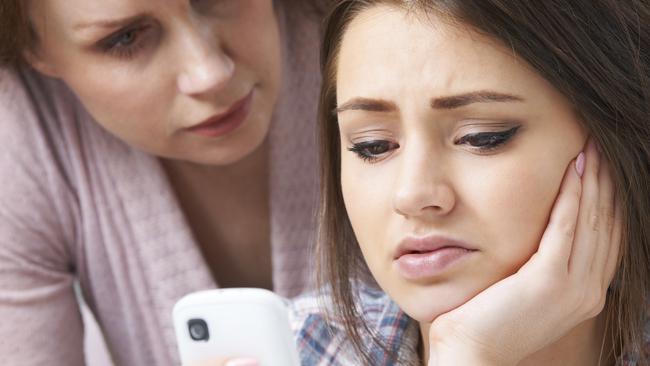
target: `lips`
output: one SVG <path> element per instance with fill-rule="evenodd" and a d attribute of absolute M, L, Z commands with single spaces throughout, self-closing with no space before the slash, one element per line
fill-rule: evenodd
<path fill-rule="evenodd" d="M 253 90 L 248 95 L 236 102 L 226 111 L 211 117 L 196 125 L 186 129 L 186 131 L 207 137 L 218 137 L 226 135 L 238 128 L 246 119 L 250 111 L 253 98 Z"/>
<path fill-rule="evenodd" d="M 441 275 L 453 266 L 477 251 L 464 242 L 441 236 L 431 236 L 422 238 L 406 238 L 399 245 L 394 254 L 394 262 L 399 273 L 408 280 L 416 280 L 436 277 Z"/>

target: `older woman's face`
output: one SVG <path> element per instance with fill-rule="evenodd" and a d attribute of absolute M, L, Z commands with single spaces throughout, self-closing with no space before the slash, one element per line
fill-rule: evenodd
<path fill-rule="evenodd" d="M 586 135 L 567 101 L 557 91 L 507 48 L 466 28 L 450 25 L 432 15 L 423 16 L 383 6 L 377 6 L 364 11 L 353 20 L 343 37 L 336 79 L 341 148 L 342 191 L 351 223 L 368 266 L 381 287 L 411 316 L 420 321 L 428 321 L 462 304 L 492 284 L 515 272 L 536 251 L 565 170 L 583 147 Z"/>
<path fill-rule="evenodd" d="M 38 48 L 27 57 L 35 67 L 44 73 L 60 78 L 70 86 L 94 118 L 109 131 L 128 143 L 155 155 L 209 164 L 226 164 L 239 160 L 259 146 L 267 133 L 279 86 L 280 64 L 278 30 L 271 0 L 112 0 L 42 0 L 30 2 L 29 14 L 39 37 Z"/>

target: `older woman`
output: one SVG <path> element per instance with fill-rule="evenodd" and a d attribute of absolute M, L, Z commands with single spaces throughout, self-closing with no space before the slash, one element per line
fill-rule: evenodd
<path fill-rule="evenodd" d="M 319 79 L 317 70 L 318 8 L 304 2 L 245 0 L 194 1 L 100 0 L 49 0 L 29 2 L 5 0 L 0 8 L 0 20 L 4 28 L 0 41 L 0 100 L 3 188 L 0 192 L 0 349 L 4 365 L 82 365 L 82 325 L 72 285 L 77 279 L 87 303 L 98 320 L 115 361 L 121 365 L 177 365 L 177 355 L 170 317 L 173 302 L 187 292 L 215 286 L 248 286 L 272 288 L 285 295 L 295 295 L 308 285 L 308 264 L 312 209 L 316 181 L 313 127 Z"/>

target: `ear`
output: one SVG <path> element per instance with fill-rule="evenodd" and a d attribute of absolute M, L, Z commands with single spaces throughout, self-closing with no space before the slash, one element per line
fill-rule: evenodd
<path fill-rule="evenodd" d="M 33 48 L 28 49 L 23 52 L 23 57 L 26 62 L 33 68 L 39 72 L 43 74 L 54 78 L 58 78 L 58 74 L 53 64 L 45 58 L 38 46 L 34 46 Z"/>

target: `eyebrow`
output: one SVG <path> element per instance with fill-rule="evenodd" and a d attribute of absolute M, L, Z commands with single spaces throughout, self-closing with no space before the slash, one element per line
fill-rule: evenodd
<path fill-rule="evenodd" d="M 399 110 L 396 104 L 392 102 L 380 99 L 374 99 L 357 97 L 350 100 L 344 103 L 340 106 L 335 109 L 334 113 L 340 113 L 346 111 L 355 110 L 359 110 L 371 112 L 393 112 Z"/>
<path fill-rule="evenodd" d="M 76 24 L 73 27 L 74 30 L 82 30 L 90 28 L 95 28 L 112 29 L 121 27 L 135 23 L 140 21 L 148 16 L 147 14 L 139 14 L 139 15 L 127 17 L 126 18 L 114 19 L 100 20 L 89 22 L 84 22 Z"/>
<path fill-rule="evenodd" d="M 432 99 L 430 104 L 433 109 L 453 109 L 462 107 L 470 104 L 477 103 L 509 102 L 524 102 L 523 98 L 519 96 L 486 90 L 473 92 L 445 97 L 441 97 Z"/>
<path fill-rule="evenodd" d="M 433 109 L 454 109 L 477 103 L 512 102 L 523 102 L 525 98 L 515 95 L 486 90 L 483 90 L 450 96 L 432 98 L 430 105 Z M 333 113 L 339 113 L 352 110 L 358 110 L 372 112 L 394 112 L 400 110 L 395 103 L 381 99 L 375 99 L 358 97 L 350 100 L 335 109 Z"/>

